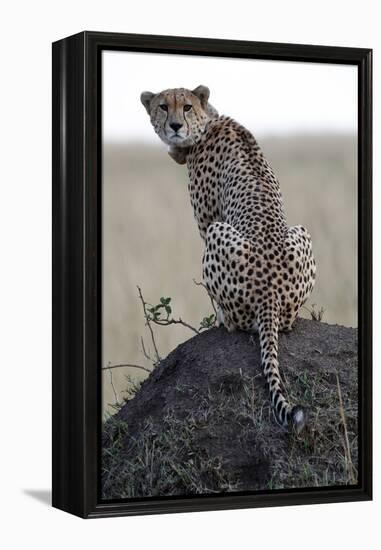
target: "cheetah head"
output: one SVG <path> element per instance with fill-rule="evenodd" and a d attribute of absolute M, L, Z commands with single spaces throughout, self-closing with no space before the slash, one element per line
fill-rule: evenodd
<path fill-rule="evenodd" d="M 155 131 L 159 136 L 163 142 L 172 147 L 181 148 L 189 147 L 199 142 L 205 132 L 208 122 L 214 118 L 218 118 L 218 113 L 208 102 L 210 92 L 206 86 L 199 86 L 192 91 L 184 88 L 168 89 L 156 94 L 151 92 L 146 91 L 141 94 L 141 101 L 150 117 L 150 119 Z"/>

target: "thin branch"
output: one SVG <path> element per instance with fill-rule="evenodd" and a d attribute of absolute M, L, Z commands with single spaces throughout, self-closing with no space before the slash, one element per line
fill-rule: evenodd
<path fill-rule="evenodd" d="M 199 331 L 194 327 L 185 322 L 180 318 L 177 320 L 173 319 L 167 320 L 152 320 L 152 322 L 160 326 L 168 326 L 172 324 L 180 324 L 189 329 L 199 335 Z"/>
<path fill-rule="evenodd" d="M 153 360 L 151 356 L 150 356 L 146 350 L 143 337 L 141 335 L 141 338 L 142 352 L 146 359 L 155 364 L 154 358 Z"/>
<path fill-rule="evenodd" d="M 193 281 L 196 286 L 202 286 L 205 290 L 206 291 L 211 302 L 212 307 L 214 311 L 216 317 L 217 319 L 217 310 L 213 299 L 208 290 L 206 285 L 202 282 L 200 282 L 196 281 L 193 277 Z"/>
<path fill-rule="evenodd" d="M 115 387 L 113 383 L 113 375 L 111 369 L 110 372 L 110 383 L 114 394 L 115 400 L 116 405 L 118 402 L 118 398 L 117 393 Z"/>
<path fill-rule="evenodd" d="M 111 369 L 127 367 L 135 368 L 143 370 L 149 373 L 153 372 L 149 369 L 143 366 L 134 364 L 122 363 L 124 364 L 107 365 L 109 366 L 103 367 L 102 366 L 102 370 L 111 370 Z"/>
<path fill-rule="evenodd" d="M 143 297 L 141 290 L 139 286 L 137 286 L 139 294 L 140 299 L 142 303 L 144 314 L 146 320 L 146 324 L 148 327 L 151 335 L 151 339 L 153 344 L 157 360 L 157 362 L 160 362 L 161 360 L 156 344 L 153 331 L 151 326 L 149 317 L 146 310 L 146 304 Z"/>

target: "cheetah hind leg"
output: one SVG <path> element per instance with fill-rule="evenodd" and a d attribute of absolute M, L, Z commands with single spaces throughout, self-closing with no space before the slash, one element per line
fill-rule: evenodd
<path fill-rule="evenodd" d="M 287 264 L 289 279 L 290 293 L 288 301 L 283 307 L 281 313 L 280 330 L 287 332 L 291 331 L 293 325 L 295 320 L 299 314 L 301 308 L 309 297 L 314 287 L 316 272 L 316 265 L 312 250 L 312 245 L 311 238 L 307 230 L 302 225 L 293 226 L 288 229 L 286 238 L 284 242 L 284 249 L 282 261 Z M 294 278 L 294 283 L 290 282 L 290 277 Z"/>
<path fill-rule="evenodd" d="M 282 382 L 280 376 L 278 360 L 278 341 L 279 319 L 279 308 L 275 301 L 269 303 L 267 307 L 259 312 L 258 319 L 258 326 L 261 354 L 261 361 L 263 373 L 269 388 L 270 400 L 277 423 L 284 427 L 289 427 L 300 433 L 305 426 L 308 418 L 307 412 L 301 407 L 297 405 L 292 405 L 285 396 Z"/>

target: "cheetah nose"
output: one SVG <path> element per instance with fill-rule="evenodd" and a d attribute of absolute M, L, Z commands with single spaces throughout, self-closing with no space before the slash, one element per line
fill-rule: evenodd
<path fill-rule="evenodd" d="M 171 123 L 170 126 L 176 133 L 183 125 L 179 123 Z"/>

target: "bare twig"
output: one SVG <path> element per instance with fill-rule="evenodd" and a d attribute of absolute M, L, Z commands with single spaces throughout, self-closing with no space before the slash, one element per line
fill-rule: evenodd
<path fill-rule="evenodd" d="M 113 375 L 111 369 L 110 372 L 110 382 L 114 395 L 115 399 L 115 403 L 118 403 L 118 398 L 117 393 L 115 387 L 113 383 Z"/>
<path fill-rule="evenodd" d="M 337 387 L 338 395 L 339 399 L 339 403 L 340 407 L 339 407 L 341 419 L 343 424 L 344 432 L 344 436 L 345 440 L 344 449 L 347 465 L 348 473 L 351 483 L 356 484 L 356 476 L 354 470 L 353 462 L 352 461 L 350 448 L 347 428 L 345 414 L 343 404 L 340 384 L 339 379 L 336 373 Z"/>
<path fill-rule="evenodd" d="M 217 310 L 213 299 L 208 290 L 206 286 L 203 282 L 200 282 L 196 281 L 193 277 L 193 281 L 196 286 L 202 286 L 205 290 L 206 291 L 211 302 L 212 307 L 217 318 Z"/>
<path fill-rule="evenodd" d="M 194 327 L 185 322 L 180 318 L 178 320 L 174 319 L 164 320 L 157 320 L 153 319 L 152 322 L 160 326 L 168 326 L 174 324 L 180 324 L 189 329 L 199 335 L 199 331 Z"/>
<path fill-rule="evenodd" d="M 142 352 L 146 359 L 155 364 L 155 360 L 150 356 L 146 350 L 143 337 L 141 337 Z"/>
<path fill-rule="evenodd" d="M 127 367 L 135 368 L 143 370 L 149 373 L 151 373 L 151 370 L 143 366 L 134 364 L 124 363 L 122 364 L 109 365 L 105 367 L 102 367 L 102 370 L 111 370 L 111 369 Z"/>
<path fill-rule="evenodd" d="M 146 324 L 149 329 L 151 336 L 152 343 L 154 348 L 156 357 L 156 361 L 157 363 L 161 361 L 161 358 L 158 351 L 156 344 L 152 327 L 151 327 L 149 315 L 147 314 L 146 307 L 146 303 L 144 300 L 141 290 L 139 286 L 137 286 L 139 294 L 139 297 L 142 303 L 143 310 L 146 322 Z"/>

